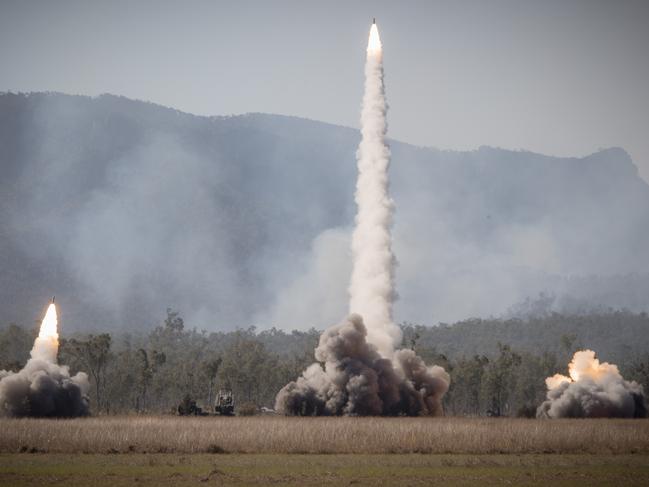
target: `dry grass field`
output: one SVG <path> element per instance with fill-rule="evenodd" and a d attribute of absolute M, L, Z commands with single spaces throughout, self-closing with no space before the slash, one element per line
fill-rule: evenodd
<path fill-rule="evenodd" d="M 432 418 L 358 418 L 212 417 L 129 417 L 102 417 L 68 420 L 0 419 L 0 486 L 67 486 L 71 484 L 113 487 L 132 485 L 146 486 L 225 485 L 383 485 L 390 486 L 443 484 L 447 486 L 480 485 L 562 486 L 575 485 L 649 485 L 649 420 L 556 420 Z"/>
<path fill-rule="evenodd" d="M 53 453 L 189 453 L 360 454 L 531 454 L 535 453 L 602 454 L 649 454 L 649 420 L 545 420 L 490 418 L 293 418 L 268 416 L 262 417 L 179 417 L 171 416 L 135 417 L 101 417 L 65 420 L 29 419 L 0 419 L 0 453 L 32 452 Z"/>

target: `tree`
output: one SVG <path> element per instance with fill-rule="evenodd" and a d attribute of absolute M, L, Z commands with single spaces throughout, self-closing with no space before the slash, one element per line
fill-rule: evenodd
<path fill-rule="evenodd" d="M 451 385 L 448 395 L 445 399 L 445 407 L 454 414 L 460 414 L 479 415 L 482 410 L 480 399 L 481 386 L 486 367 L 490 363 L 487 357 L 479 355 L 475 355 L 470 359 L 461 358 L 451 370 Z"/>
<path fill-rule="evenodd" d="M 488 414 L 495 416 L 506 415 L 509 411 L 509 397 L 512 390 L 513 381 L 515 374 L 515 369 L 521 362 L 521 356 L 512 351 L 509 345 L 503 345 L 498 342 L 499 353 L 498 357 L 489 363 L 485 373 L 482 385 L 484 395 L 487 399 L 489 406 Z"/>
<path fill-rule="evenodd" d="M 641 358 L 634 360 L 630 365 L 628 373 L 628 379 L 636 381 L 643 386 L 644 391 L 646 395 L 649 395 L 649 352 Z"/>
<path fill-rule="evenodd" d="M 220 367 L 222 362 L 222 357 L 217 357 L 203 362 L 203 369 L 207 376 L 208 380 L 208 405 L 211 406 L 213 399 L 213 386 Z"/>
<path fill-rule="evenodd" d="M 73 338 L 61 341 L 61 353 L 68 356 L 78 364 L 77 368 L 88 373 L 95 386 L 95 397 L 97 412 L 101 411 L 104 406 L 103 395 L 105 388 L 106 368 L 111 356 L 111 335 L 106 333 L 98 335 L 89 335 L 85 340 Z"/>
<path fill-rule="evenodd" d="M 139 360 L 138 375 L 139 394 L 136 407 L 139 412 L 146 411 L 147 403 L 147 391 L 152 379 L 158 368 L 160 366 L 165 363 L 166 357 L 164 353 L 160 353 L 155 350 L 148 352 L 145 349 L 141 348 L 137 351 Z"/>
<path fill-rule="evenodd" d="M 544 400 L 546 393 L 545 379 L 555 373 L 557 360 L 555 355 L 546 352 L 539 356 L 525 352 L 520 355 L 521 360 L 516 368 L 513 380 L 510 386 L 511 390 L 509 397 L 510 397 L 511 409 L 517 416 L 524 417 L 535 417 L 538 405 Z"/>
<path fill-rule="evenodd" d="M 167 316 L 164 323 L 165 330 L 176 333 L 182 332 L 184 328 L 184 321 L 179 315 L 179 311 L 174 311 L 170 308 L 166 308 Z"/>
<path fill-rule="evenodd" d="M 562 355 L 566 364 L 566 368 L 568 363 L 572 358 L 575 351 L 580 347 L 576 344 L 578 336 L 574 333 L 565 333 L 561 335 L 560 339 Z"/>
<path fill-rule="evenodd" d="M 227 387 L 232 389 L 239 401 L 254 402 L 258 404 L 268 400 L 268 385 L 276 382 L 272 379 L 278 370 L 277 357 L 269 354 L 266 350 L 264 344 L 245 331 L 239 330 L 235 333 L 235 340 L 225 349 L 219 375 L 221 382 Z"/>

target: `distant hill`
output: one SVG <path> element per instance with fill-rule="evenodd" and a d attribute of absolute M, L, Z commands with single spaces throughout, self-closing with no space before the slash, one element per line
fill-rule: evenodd
<path fill-rule="evenodd" d="M 0 93 L 0 321 L 26 323 L 39 318 L 47 298 L 56 293 L 66 328 L 80 330 L 145 326 L 160 321 L 168 305 L 182 312 L 189 326 L 217 330 L 253 324 L 286 328 L 322 328 L 345 315 L 349 263 L 348 241 L 354 215 L 355 155 L 359 131 L 299 118 L 262 114 L 227 117 L 199 117 L 156 105 L 107 94 L 96 98 L 40 93 L 27 95 Z M 392 142 L 391 185 L 396 207 L 395 248 L 399 262 L 397 320 L 429 324 L 478 316 L 535 313 L 526 303 L 543 293 L 553 297 L 543 311 L 625 308 L 637 312 L 649 308 L 649 189 L 624 149 L 610 148 L 583 158 L 562 158 L 484 147 L 472 152 L 449 152 Z"/>
<path fill-rule="evenodd" d="M 646 313 L 635 314 L 622 311 L 608 311 L 583 315 L 566 315 L 555 313 L 545 316 L 526 319 L 472 319 L 453 324 L 430 327 L 407 325 L 403 327 L 405 344 L 410 345 L 415 337 L 418 349 L 440 353 L 453 360 L 463 357 L 472 357 L 476 355 L 486 355 L 492 357 L 498 354 L 498 344 L 510 345 L 514 350 L 538 355 L 548 352 L 566 356 L 566 364 L 571 351 L 578 349 L 592 349 L 598 353 L 602 361 L 609 361 L 619 364 L 628 364 L 645 359 L 649 350 L 649 318 Z"/>

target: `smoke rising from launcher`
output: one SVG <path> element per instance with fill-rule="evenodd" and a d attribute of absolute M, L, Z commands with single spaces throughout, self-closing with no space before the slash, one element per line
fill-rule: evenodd
<path fill-rule="evenodd" d="M 541 418 L 590 417 L 620 417 L 624 418 L 645 417 L 647 413 L 647 408 L 643 388 L 637 382 L 624 380 L 616 365 L 598 361 L 595 357 L 595 352 L 588 350 L 576 351 L 569 367 L 569 377 L 559 374 L 546 378 L 546 384 L 548 389 L 547 398 L 539 407 L 537 411 L 537 417 Z"/>
<path fill-rule="evenodd" d="M 352 237 L 353 267 L 349 289 L 350 299 L 350 313 L 359 313 L 366 323 L 369 342 L 375 345 L 384 356 L 389 356 L 400 339 L 400 329 L 393 324 L 392 304 L 396 296 L 394 281 L 395 258 L 392 249 L 392 225 L 394 205 L 389 193 L 388 171 L 390 162 L 390 151 L 385 141 L 387 130 L 387 107 L 383 78 L 382 45 L 376 23 L 371 26 L 368 42 L 365 70 L 365 87 L 361 115 L 361 141 L 356 154 L 358 170 L 355 198 L 357 206 L 356 224 Z"/>
<path fill-rule="evenodd" d="M 341 323 L 331 327 L 322 334 L 315 352 L 316 361 L 297 380 L 286 385 L 276 396 L 276 409 L 281 413 L 293 415 L 413 415 L 442 413 L 441 400 L 448 388 L 450 380 L 444 369 L 436 366 L 428 366 L 411 350 L 394 350 L 401 339 L 400 328 L 393 323 L 392 307 L 396 296 L 394 285 L 395 258 L 392 249 L 391 231 L 394 205 L 388 191 L 390 152 L 385 140 L 387 129 L 387 107 L 383 77 L 383 50 L 376 22 L 370 28 L 365 68 L 365 87 L 361 115 L 361 141 L 357 153 L 358 175 L 355 198 L 358 207 L 352 241 L 353 267 L 349 289 L 351 314 Z"/>
<path fill-rule="evenodd" d="M 57 364 L 57 357 L 59 345 L 58 324 L 56 308 L 52 297 L 31 352 L 31 356 L 24 368 L 17 372 L 0 370 L 0 416 L 69 417 L 84 416 L 89 413 L 88 393 L 89 389 L 88 376 L 82 371 L 71 377 L 68 366 Z"/>

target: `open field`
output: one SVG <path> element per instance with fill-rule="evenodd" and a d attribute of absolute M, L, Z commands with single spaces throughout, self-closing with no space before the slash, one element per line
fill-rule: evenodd
<path fill-rule="evenodd" d="M 554 485 L 649 485 L 649 420 L 555 420 L 439 418 L 307 418 L 259 417 L 241 418 L 156 416 L 152 417 L 104 417 L 68 420 L 0 419 L 0 486 L 65 485 L 72 483 L 101 486 L 142 485 L 194 485 L 198 482 L 223 485 L 275 484 L 280 485 L 428 485 L 437 482 L 447 485 Z"/>
<path fill-rule="evenodd" d="M 129 485 L 152 486 L 182 486 L 203 483 L 207 485 L 375 485 L 390 486 L 442 484 L 446 486 L 481 485 L 553 486 L 586 485 L 590 486 L 649 485 L 649 455 L 422 455 L 418 454 L 396 455 L 301 455 L 269 454 L 189 455 L 179 454 L 81 455 L 59 454 L 0 454 L 0 486 L 50 486 L 87 485 L 113 487 Z"/>
<path fill-rule="evenodd" d="M 0 419 L 0 453 L 32 452 L 51 453 L 229 453 L 394 454 L 422 453 L 429 454 L 531 454 L 535 453 L 600 454 L 649 454 L 649 420 L 550 420 L 483 418 L 294 418 L 270 416 L 245 418 L 156 416 L 152 417 L 102 417 L 66 420 L 31 419 Z"/>

